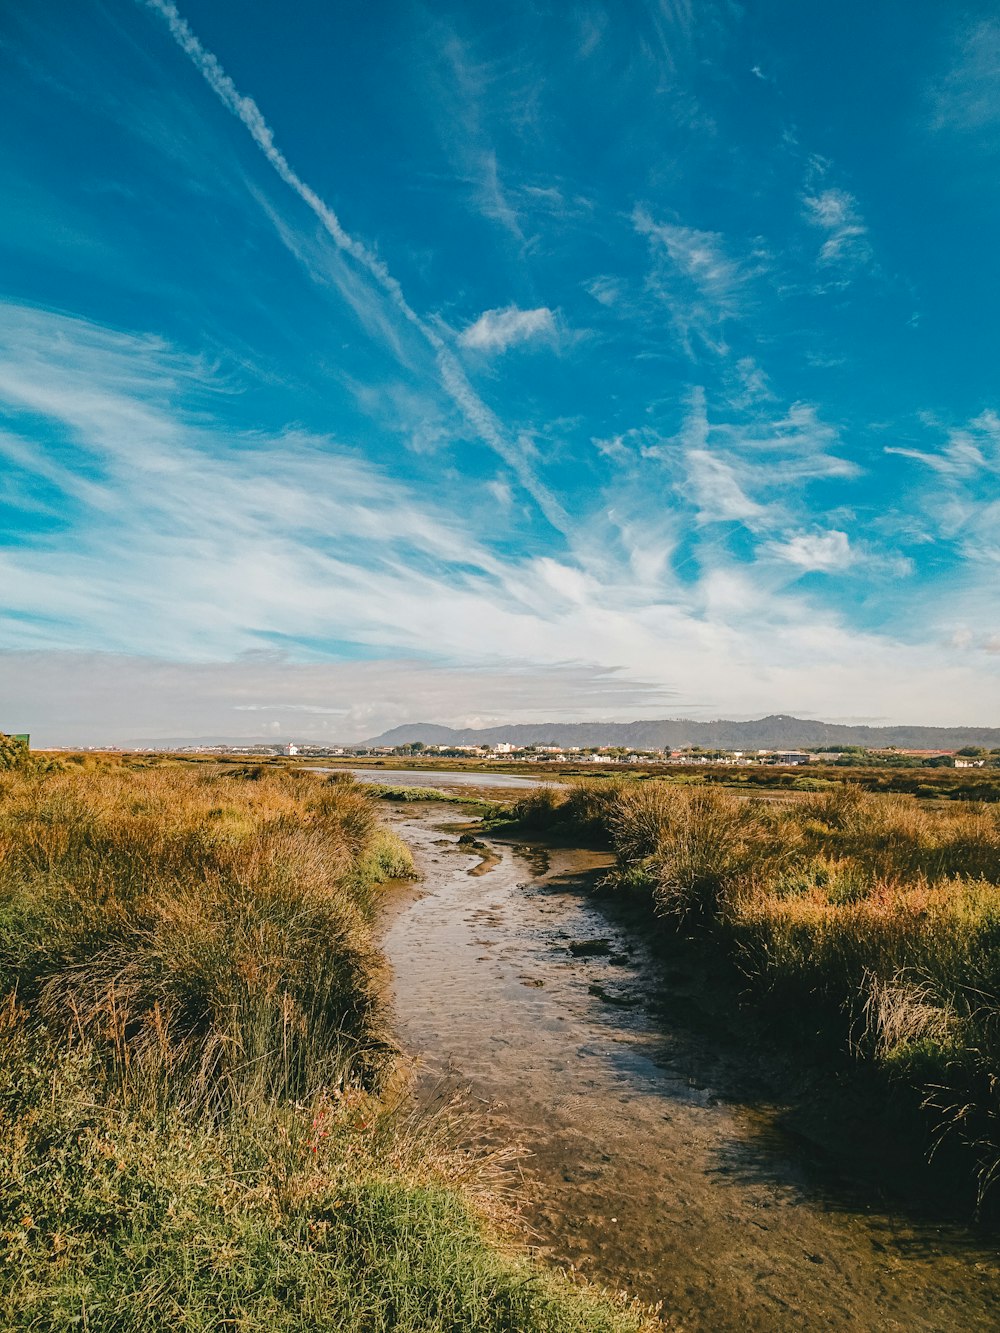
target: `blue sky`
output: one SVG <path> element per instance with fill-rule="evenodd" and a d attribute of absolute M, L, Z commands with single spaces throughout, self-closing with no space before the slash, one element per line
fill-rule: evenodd
<path fill-rule="evenodd" d="M 55 0 L 6 10 L 0 25 L 0 171 L 4 184 L 0 234 L 0 724 L 55 741 L 205 733 L 357 738 L 398 722 L 646 716 L 746 716 L 772 711 L 868 720 L 1000 724 L 1000 404 L 996 331 L 1000 30 L 994 6 L 650 0 L 578 3 L 236 3 L 230 0 Z"/>

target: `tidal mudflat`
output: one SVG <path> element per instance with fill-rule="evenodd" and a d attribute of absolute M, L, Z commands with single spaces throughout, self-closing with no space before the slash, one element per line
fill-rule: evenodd
<path fill-rule="evenodd" d="M 666 976 L 635 927 L 611 917 L 585 891 L 611 860 L 601 852 L 496 844 L 493 867 L 475 876 L 483 856 L 458 845 L 460 827 L 446 807 L 397 808 L 393 825 L 413 850 L 424 877 L 417 893 L 392 917 L 384 942 L 394 973 L 397 1032 L 425 1084 L 464 1087 L 480 1104 L 493 1137 L 524 1145 L 524 1216 L 543 1255 L 647 1300 L 662 1301 L 666 1326 L 694 1330 L 802 1328 L 848 1330 L 995 1330 L 1000 1320 L 1000 1271 L 994 1250 L 976 1232 L 904 1203 L 874 1184 L 844 1174 L 838 1161 L 780 1129 L 781 1092 L 738 1043 L 704 1035 L 689 1021 L 696 978 L 682 968 Z"/>

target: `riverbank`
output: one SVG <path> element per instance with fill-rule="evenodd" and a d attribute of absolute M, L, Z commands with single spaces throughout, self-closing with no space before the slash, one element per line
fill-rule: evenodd
<path fill-rule="evenodd" d="M 498 1156 L 458 1147 L 469 1126 L 415 1113 L 409 1100 L 390 1092 L 395 1053 L 380 1000 L 381 964 L 373 933 L 385 882 L 413 873 L 408 851 L 379 821 L 372 800 L 355 784 L 265 770 L 83 759 L 60 770 L 0 773 L 0 1252 L 5 1274 L 0 1307 L 3 1328 L 173 1329 L 314 1330 L 553 1330 L 633 1333 L 653 1321 L 526 1260 L 503 1229 L 507 1212 L 495 1189 Z"/>
<path fill-rule="evenodd" d="M 712 788 L 681 789 L 655 781 L 641 784 L 599 783 L 562 793 L 544 789 L 516 802 L 493 827 L 589 839 L 613 851 L 614 865 L 603 887 L 643 908 L 662 952 L 679 929 L 694 932 L 706 953 L 719 948 L 738 967 L 755 1008 L 795 1043 L 818 1043 L 846 1053 L 881 1081 L 885 1101 L 907 1100 L 913 1116 L 921 1109 L 930 1145 L 976 1186 L 972 1206 L 989 1207 L 1000 1165 L 999 1047 L 1000 981 L 996 943 L 1000 935 L 1000 819 L 994 806 L 952 802 L 935 807 L 901 796 L 875 796 L 850 786 L 785 802 L 755 800 Z"/>

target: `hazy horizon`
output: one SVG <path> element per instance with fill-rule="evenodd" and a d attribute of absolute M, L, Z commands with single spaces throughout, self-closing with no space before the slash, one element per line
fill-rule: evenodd
<path fill-rule="evenodd" d="M 349 668 L 327 664 L 292 664 L 277 654 L 253 656 L 236 663 L 196 665 L 110 654 L 23 654 L 6 654 L 3 697 L 4 730 L 30 733 L 38 746 L 112 744 L 215 735 L 241 740 L 272 736 L 277 740 L 304 738 L 333 744 L 363 741 L 401 724 L 422 723 L 463 728 L 525 723 L 620 722 L 685 718 L 691 721 L 748 720 L 777 714 L 850 725 L 995 726 L 959 705 L 938 717 L 835 714 L 816 708 L 761 707 L 755 710 L 716 710 L 689 706 L 652 687 L 638 687 L 577 668 L 556 669 L 534 683 L 531 708 L 526 706 L 523 674 L 496 670 L 465 674 L 410 662 L 367 663 Z M 10 705 L 9 698 L 21 700 L 20 707 Z"/>

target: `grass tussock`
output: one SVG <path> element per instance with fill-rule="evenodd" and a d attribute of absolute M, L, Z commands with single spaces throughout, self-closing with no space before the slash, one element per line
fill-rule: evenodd
<path fill-rule="evenodd" d="M 528 791 L 509 805 L 506 819 L 527 830 L 551 832 L 606 843 L 611 820 L 627 785 L 623 779 L 610 778 L 599 783 L 579 782 L 562 786 L 546 785 Z"/>
<path fill-rule="evenodd" d="M 541 790 L 514 804 L 511 814 L 529 827 L 602 835 L 617 857 L 608 887 L 640 896 L 664 923 L 701 924 L 729 947 L 758 997 L 764 997 L 776 1018 L 809 1015 L 889 1078 L 916 1091 L 939 1134 L 953 1134 L 971 1149 L 982 1197 L 1000 1179 L 1000 807 L 956 801 L 935 808 L 907 796 L 870 794 L 850 784 L 776 803 L 709 787 L 653 781 L 595 785 L 590 793 Z"/>
<path fill-rule="evenodd" d="M 0 1262 L 0 1326 L 12 1329 L 240 1330 L 589 1330 L 619 1333 L 644 1327 L 645 1316 L 533 1267 L 496 1243 L 485 1219 L 490 1162 L 454 1150 L 455 1132 L 445 1119 L 421 1120 L 383 1091 L 391 1054 L 381 1011 L 372 927 L 381 882 L 413 873 L 408 851 L 378 823 L 371 799 L 358 785 L 271 770 L 70 764 L 56 773 L 14 768 L 0 773 Z"/>
<path fill-rule="evenodd" d="M 98 1042 L 124 1078 L 135 1071 L 211 1099 L 230 1099 L 246 1091 L 248 1073 L 278 1096 L 296 1096 L 317 1073 L 310 1065 L 316 1056 L 363 1066 L 366 1079 L 376 1078 L 389 1050 L 381 1035 L 375 988 L 376 962 L 369 931 L 375 884 L 406 864 L 405 850 L 388 843 L 364 794 L 349 785 L 323 786 L 310 779 L 270 775 L 253 782 L 178 769 L 108 768 L 85 777 L 65 772 L 42 778 L 0 777 L 0 983 L 59 1035 Z"/>

